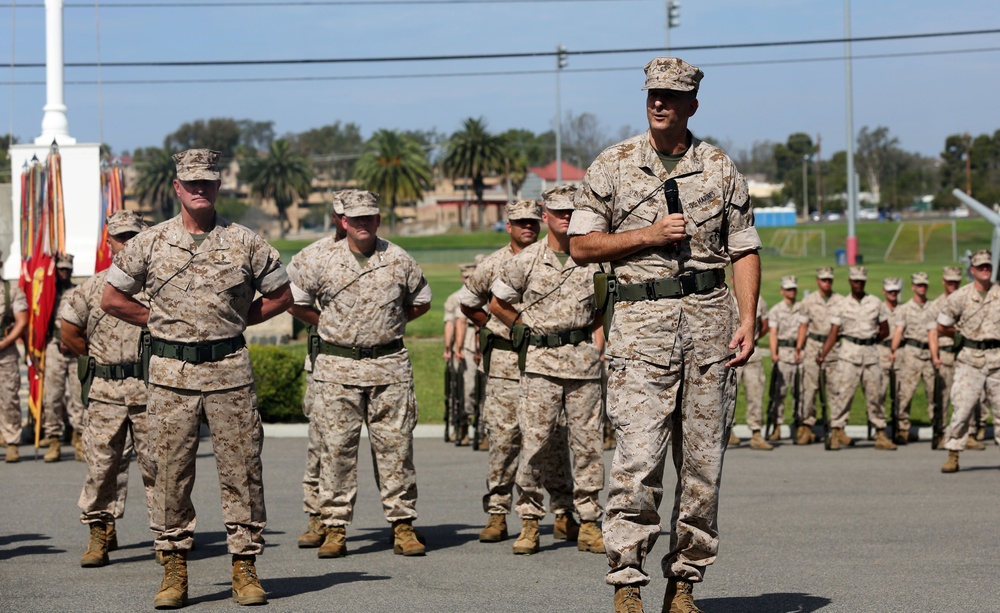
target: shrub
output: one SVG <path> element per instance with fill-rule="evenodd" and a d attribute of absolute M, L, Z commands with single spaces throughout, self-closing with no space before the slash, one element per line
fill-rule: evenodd
<path fill-rule="evenodd" d="M 249 349 L 253 370 L 260 414 L 263 422 L 270 423 L 304 422 L 306 419 L 302 412 L 305 378 L 303 374 L 303 360 L 301 356 L 284 348 L 274 346 L 250 345 Z"/>

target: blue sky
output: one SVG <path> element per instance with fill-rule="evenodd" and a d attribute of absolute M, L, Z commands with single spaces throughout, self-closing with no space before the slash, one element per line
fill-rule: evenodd
<path fill-rule="evenodd" d="M 213 117 L 275 121 L 277 133 L 298 132 L 338 121 L 358 123 L 366 136 L 380 128 L 457 130 L 463 118 L 483 116 L 492 131 L 523 127 L 539 133 L 553 126 L 556 112 L 554 58 L 542 58 L 276 66 L 169 68 L 102 68 L 103 85 L 67 83 L 66 92 L 71 134 L 81 143 L 101 139 L 100 100 L 103 104 L 103 139 L 117 151 L 161 145 L 164 136 L 185 121 Z M 560 1 L 389 5 L 372 2 L 329 6 L 113 8 L 124 0 L 101 1 L 99 53 L 103 62 L 133 61 L 349 58 L 428 55 L 453 55 L 552 51 L 561 42 L 571 51 L 650 48 L 665 45 L 665 0 Z M 885 124 L 905 149 L 936 156 L 948 135 L 968 131 L 975 135 L 1000 130 L 997 108 L 1000 68 L 1000 34 L 853 44 L 854 55 L 931 53 L 853 61 L 855 131 Z M 764 140 L 783 141 L 796 130 L 822 136 L 824 158 L 845 146 L 844 61 L 773 63 L 781 60 L 844 56 L 843 43 L 754 49 L 677 51 L 677 55 L 704 68 L 700 110 L 691 123 L 695 134 L 711 135 L 737 150 Z M 844 35 L 844 0 L 683 0 L 681 26 L 670 31 L 672 47 L 719 44 L 839 38 Z M 561 77 L 562 111 L 594 114 L 609 133 L 645 127 L 642 67 L 655 53 L 573 55 Z M 13 26 L 15 63 L 44 62 L 44 9 L 24 6 L 41 0 L 18 0 L 15 13 L 7 0 L 0 2 L 0 133 L 12 132 L 25 143 L 38 135 L 45 101 L 44 68 L 26 68 L 9 69 Z M 995 0 L 853 0 L 852 33 L 857 37 L 1000 28 L 1000 7 Z M 98 58 L 97 11 L 93 8 L 65 8 L 65 61 L 92 62 Z M 97 68 L 66 68 L 66 81 L 97 81 Z M 224 82 L 242 78 L 320 78 L 308 81 Z M 111 83 L 111 81 L 202 79 L 196 83 Z"/>

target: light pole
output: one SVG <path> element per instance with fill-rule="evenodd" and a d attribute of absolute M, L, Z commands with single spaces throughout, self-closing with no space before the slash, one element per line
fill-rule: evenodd
<path fill-rule="evenodd" d="M 560 42 L 557 46 L 556 96 L 556 108 L 557 112 L 556 119 L 556 186 L 562 185 L 562 173 L 561 130 L 561 99 L 560 90 L 562 69 L 566 67 L 568 62 L 568 51 Z"/>
<path fill-rule="evenodd" d="M 670 29 L 680 26 L 680 12 L 681 4 L 680 0 L 667 0 L 666 5 L 666 49 L 669 53 L 671 47 L 670 40 Z"/>
<path fill-rule="evenodd" d="M 802 175 L 803 197 L 803 216 L 804 220 L 808 220 L 809 215 L 808 200 L 808 165 L 811 157 L 807 154 L 802 156 Z"/>
<path fill-rule="evenodd" d="M 847 161 L 847 210 L 848 232 L 846 246 L 847 261 L 849 265 L 856 265 L 858 243 L 856 234 L 857 190 L 854 162 L 853 98 L 852 91 L 851 27 L 850 0 L 845 0 L 845 55 L 846 105 L 847 141 L 846 145 Z"/>

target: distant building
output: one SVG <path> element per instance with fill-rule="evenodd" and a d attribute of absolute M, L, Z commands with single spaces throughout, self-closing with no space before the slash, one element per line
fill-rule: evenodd
<path fill-rule="evenodd" d="M 521 199 L 531 199 L 540 200 L 543 192 L 557 185 L 557 166 L 555 161 L 544 166 L 529 168 L 525 179 L 521 187 L 520 194 Z M 577 186 L 581 184 L 585 175 L 585 170 L 576 167 L 562 160 L 562 183 Z"/>

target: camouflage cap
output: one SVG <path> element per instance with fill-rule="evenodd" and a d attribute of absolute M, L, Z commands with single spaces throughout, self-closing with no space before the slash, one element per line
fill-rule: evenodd
<path fill-rule="evenodd" d="M 463 263 L 459 265 L 460 272 L 463 277 L 470 274 L 475 271 L 477 265 L 474 263 Z"/>
<path fill-rule="evenodd" d="M 486 256 L 486 254 L 480 253 L 481 254 L 477 254 L 474 258 L 474 262 L 478 265 Z"/>
<path fill-rule="evenodd" d="M 372 192 L 361 190 L 344 190 L 339 193 L 345 217 L 358 217 L 376 215 L 380 213 L 378 205 L 378 194 Z"/>
<path fill-rule="evenodd" d="M 652 60 L 644 68 L 646 79 L 645 84 L 642 90 L 661 89 L 680 91 L 697 91 L 704 74 L 698 67 L 693 66 L 678 58 L 672 57 L 659 57 Z"/>
<path fill-rule="evenodd" d="M 60 268 L 72 270 L 73 268 L 74 256 L 71 254 L 61 254 L 57 257 L 56 268 Z"/>
<path fill-rule="evenodd" d="M 172 158 L 176 165 L 177 178 L 182 181 L 213 180 L 221 180 L 221 174 L 218 168 L 218 164 L 221 152 L 205 149 L 190 149 L 173 155 Z"/>
<path fill-rule="evenodd" d="M 537 220 L 541 221 L 541 206 L 534 200 L 519 200 L 505 204 L 505 212 L 508 220 L 521 220 L 526 219 Z"/>
<path fill-rule="evenodd" d="M 781 290 L 792 289 L 797 289 L 797 280 L 796 276 L 790 276 L 792 275 L 782 277 L 781 282 Z"/>
<path fill-rule="evenodd" d="M 571 185 L 561 185 L 545 191 L 542 195 L 545 206 L 551 210 L 571 210 L 575 208 L 574 203 L 574 197 L 578 188 Z"/>
<path fill-rule="evenodd" d="M 867 268 L 863 266 L 851 266 L 849 269 L 849 280 L 856 281 L 867 281 Z"/>
<path fill-rule="evenodd" d="M 911 275 L 911 284 L 916 285 L 929 285 L 929 280 L 927 272 L 916 272 Z"/>
<path fill-rule="evenodd" d="M 959 267 L 951 266 L 947 266 L 943 268 L 943 281 L 953 281 L 962 282 L 962 272 Z"/>
<path fill-rule="evenodd" d="M 816 273 L 816 278 L 821 280 L 826 279 L 834 280 L 834 269 L 828 266 L 825 266 L 817 268 Z"/>
<path fill-rule="evenodd" d="M 344 216 L 344 206 L 341 197 L 343 192 L 339 191 L 333 194 L 332 207 L 332 211 L 335 215 L 340 216 Z"/>
<path fill-rule="evenodd" d="M 140 233 L 144 227 L 142 215 L 133 211 L 125 210 L 119 210 L 106 219 L 108 235 L 115 236 L 131 232 Z"/>
<path fill-rule="evenodd" d="M 981 249 L 972 254 L 970 261 L 971 266 L 977 266 L 985 264 L 992 264 L 992 253 L 986 249 Z"/>
<path fill-rule="evenodd" d="M 897 277 L 888 277 L 883 280 L 883 290 L 888 291 L 901 291 L 903 284 L 902 279 Z"/>

